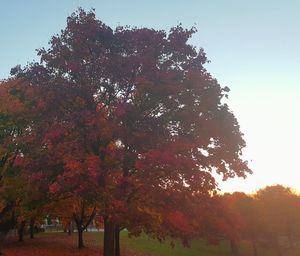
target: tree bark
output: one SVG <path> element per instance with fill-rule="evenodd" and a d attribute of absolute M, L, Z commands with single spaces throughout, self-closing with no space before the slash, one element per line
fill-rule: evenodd
<path fill-rule="evenodd" d="M 109 220 L 108 219 L 106 216 L 104 219 L 104 241 L 103 256 L 112 256 L 116 255 L 115 238 L 115 224 Z"/>
<path fill-rule="evenodd" d="M 30 220 L 29 233 L 30 231 L 30 238 L 33 239 L 34 237 L 34 228 L 35 220 L 36 219 L 32 218 Z"/>
<path fill-rule="evenodd" d="M 23 236 L 24 238 L 24 231 L 25 225 L 25 221 L 22 221 L 19 226 L 18 229 L 18 241 L 20 242 L 24 241 Z"/>
<path fill-rule="evenodd" d="M 233 256 L 239 256 L 239 253 L 236 241 L 234 240 L 230 240 L 231 251 Z"/>
<path fill-rule="evenodd" d="M 115 256 L 120 256 L 120 229 L 119 225 L 116 225 L 115 228 Z"/>

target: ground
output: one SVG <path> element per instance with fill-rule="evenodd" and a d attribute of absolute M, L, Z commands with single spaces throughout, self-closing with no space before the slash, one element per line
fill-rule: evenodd
<path fill-rule="evenodd" d="M 50 256 L 100 256 L 102 251 L 102 246 L 103 232 L 89 232 L 84 234 L 86 248 L 79 250 L 76 247 L 77 237 L 75 233 L 70 236 L 65 233 L 54 232 L 52 233 L 43 233 L 39 234 L 33 239 L 26 237 L 24 242 L 17 242 L 15 237 L 12 237 L 1 242 L 1 249 L 5 256 L 31 256 L 35 255 Z M 231 255 L 229 245 L 227 242 L 222 242 L 217 246 L 207 245 L 207 243 L 203 241 L 193 241 L 191 248 L 185 248 L 178 242 L 174 248 L 170 247 L 169 242 L 162 244 L 154 240 L 150 239 L 144 235 L 138 238 L 128 238 L 127 232 L 122 232 L 121 245 L 122 256 L 227 256 Z M 251 244 L 243 242 L 239 244 L 242 256 L 252 256 Z M 276 255 L 274 251 L 261 248 L 259 248 L 259 256 L 271 256 Z"/>

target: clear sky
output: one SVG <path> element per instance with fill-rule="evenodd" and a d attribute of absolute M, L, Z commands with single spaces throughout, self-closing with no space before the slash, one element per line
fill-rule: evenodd
<path fill-rule="evenodd" d="M 86 9 L 95 8 L 97 17 L 113 28 L 119 25 L 131 25 L 139 27 L 150 27 L 167 30 L 180 22 L 186 27 L 197 26 L 198 32 L 190 42 L 198 47 L 203 47 L 211 63 L 206 66 L 209 72 L 218 80 L 221 85 L 230 87 L 231 91 L 228 103 L 238 119 L 247 144 L 244 158 L 249 160 L 254 174 L 245 180 L 237 179 L 219 184 L 224 191 L 242 191 L 251 192 L 264 186 L 279 183 L 300 190 L 299 166 L 300 125 L 300 0 L 254 0 L 250 1 L 232 0 L 188 0 L 184 1 L 174 0 L 109 0 L 29 0 L 25 1 L 13 0 L 0 0 L 0 79 L 8 77 L 10 68 L 18 64 L 24 64 L 36 59 L 35 49 L 46 46 L 50 38 L 66 26 L 66 17 L 80 6 Z"/>

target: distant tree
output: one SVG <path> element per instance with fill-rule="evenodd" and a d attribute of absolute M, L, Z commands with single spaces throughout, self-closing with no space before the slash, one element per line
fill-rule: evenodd
<path fill-rule="evenodd" d="M 256 256 L 258 255 L 257 249 L 257 245 L 261 236 L 262 227 L 261 214 L 258 202 L 254 197 L 241 192 L 235 192 L 231 194 L 226 193 L 223 197 L 224 209 L 224 214 L 230 221 L 231 232 L 229 234 L 227 231 L 227 237 L 231 242 L 231 248 L 234 255 L 239 255 L 237 244 L 236 242 L 239 240 L 244 239 L 251 241 L 253 248 L 253 255 Z M 223 218 L 225 221 L 227 220 Z"/>
<path fill-rule="evenodd" d="M 90 205 L 90 201 L 86 201 L 79 197 L 70 197 L 58 200 L 58 198 L 54 198 L 46 207 L 49 217 L 59 219 L 62 224 L 64 229 L 67 230 L 70 235 L 73 230 L 73 222 L 77 230 L 78 240 L 78 247 L 79 249 L 84 247 L 83 233 L 92 222 L 97 213 L 97 209 L 95 205 Z"/>
<path fill-rule="evenodd" d="M 259 203 L 263 229 L 262 229 L 261 233 L 269 244 L 277 249 L 277 253 L 279 256 L 282 255 L 281 247 L 280 242 L 280 237 L 285 236 L 289 238 L 290 245 L 293 246 L 293 238 L 297 233 L 299 218 L 300 203 L 299 198 L 290 188 L 279 185 L 275 185 L 273 186 L 268 186 L 262 189 L 257 192 L 256 197 L 258 199 Z"/>
<path fill-rule="evenodd" d="M 242 198 L 246 196 L 244 193 L 236 192 L 232 194 L 226 193 L 220 197 L 223 206 L 221 210 L 223 214 L 220 218 L 223 223 L 224 228 L 221 231 L 224 239 L 229 240 L 231 249 L 232 255 L 236 256 L 240 255 L 238 246 L 238 242 L 241 238 L 242 231 L 245 229 L 245 224 L 243 220 L 243 217 L 238 206 L 239 202 Z"/>
<path fill-rule="evenodd" d="M 25 162 L 32 162 L 28 155 L 29 143 L 36 134 L 32 132 L 35 122 L 38 117 L 35 107 L 36 101 L 38 97 L 37 88 L 33 88 L 29 82 L 23 79 L 10 79 L 0 82 L 0 236 L 4 235 L 12 228 L 17 227 L 19 232 L 19 240 L 22 241 L 25 227 L 29 224 L 30 235 L 33 239 L 33 228 L 35 221 L 41 219 L 43 207 L 47 199 L 48 186 L 41 176 L 31 173 L 30 169 L 25 169 Z"/>
<path fill-rule="evenodd" d="M 41 57 L 41 63 L 33 63 L 26 68 L 13 70 L 13 74 L 16 78 L 28 80 L 38 92 L 32 101 L 34 116 L 29 130 L 32 135 L 30 143 L 31 152 L 28 153 L 30 170 L 35 174 L 39 173 L 45 179 L 49 181 L 49 189 L 55 192 L 97 198 L 104 221 L 104 256 L 118 255 L 120 251 L 116 243 L 119 239 L 118 234 L 122 223 L 134 231 L 139 225 L 142 230 L 160 237 L 159 230 L 150 228 L 155 227 L 161 217 L 166 220 L 166 225 L 174 236 L 186 233 L 185 239 L 189 239 L 188 209 L 191 198 L 208 198 L 210 194 L 217 186 L 212 174 L 215 169 L 225 179 L 236 176 L 245 177 L 250 171 L 241 157 L 242 149 L 245 145 L 236 119 L 223 100 L 229 90 L 220 86 L 216 80 L 211 77 L 204 67 L 207 60 L 203 50 L 198 51 L 187 42 L 196 29 L 184 29 L 179 25 L 168 32 L 144 28 L 117 27 L 115 31 L 95 18 L 95 13 L 80 9 L 67 19 L 67 26 L 59 35 L 52 37 L 49 50 L 42 49 L 37 52 Z M 131 214 L 136 217 L 139 211 L 141 216 L 149 215 L 151 220 L 134 222 Z M 175 222 L 182 224 L 178 227 L 174 226 Z M 187 206 L 183 210 L 181 204 Z"/>
<path fill-rule="evenodd" d="M 25 107 L 19 98 L 15 94 L 15 89 L 20 85 L 21 81 L 10 80 L 12 81 L 0 81 L 0 192 L 0 196 L 2 213 L 0 213 L 0 221 L 2 216 L 8 211 L 12 209 L 15 205 L 15 195 L 12 195 L 16 189 L 8 189 L 13 186 L 14 181 L 19 172 L 17 165 L 18 160 L 20 160 L 20 154 L 21 146 L 18 142 L 19 135 L 21 134 L 24 129 L 23 117 L 22 114 Z"/>
<path fill-rule="evenodd" d="M 263 224 L 261 220 L 259 205 L 258 201 L 252 196 L 247 195 L 242 193 L 239 199 L 236 203 L 236 208 L 242 219 L 243 223 L 243 228 L 241 231 L 241 237 L 250 241 L 251 241 L 253 249 L 253 255 L 256 256 L 258 255 L 258 247 L 257 247 L 259 240 L 261 236 L 261 232 L 263 228 Z"/>
<path fill-rule="evenodd" d="M 19 148 L 16 142 L 17 136 L 20 132 L 22 125 L 13 118 L 15 113 L 20 113 L 23 109 L 23 105 L 13 94 L 13 90 L 16 85 L 16 81 L 0 81 L 0 236 L 4 235 L 15 225 L 16 221 L 14 212 L 17 201 L 17 199 L 14 192 L 18 186 L 18 173 L 14 165 L 18 157 L 19 152 Z"/>

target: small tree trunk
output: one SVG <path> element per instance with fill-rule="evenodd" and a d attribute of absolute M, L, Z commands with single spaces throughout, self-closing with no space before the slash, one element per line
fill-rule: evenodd
<path fill-rule="evenodd" d="M 79 249 L 84 247 L 83 236 L 83 232 L 84 230 L 82 226 L 82 222 L 81 219 L 79 219 L 75 217 L 76 215 L 74 214 L 74 217 L 77 229 L 78 239 L 78 247 Z"/>
<path fill-rule="evenodd" d="M 72 235 L 73 229 L 73 223 L 74 222 L 70 221 L 68 229 L 68 235 Z"/>
<path fill-rule="evenodd" d="M 273 233 L 272 235 L 271 233 L 270 239 L 277 256 L 282 256 L 280 243 L 279 238 L 279 236 L 278 235 Z"/>
<path fill-rule="evenodd" d="M 120 230 L 119 225 L 116 225 L 115 230 L 115 256 L 120 256 Z"/>
<path fill-rule="evenodd" d="M 253 254 L 255 256 L 259 255 L 257 254 L 257 250 L 256 241 L 252 240 Z"/>
<path fill-rule="evenodd" d="M 76 224 L 78 232 L 78 248 L 82 248 L 84 247 L 83 238 L 83 233 L 85 229 L 86 231 L 87 226 L 90 224 L 94 217 L 96 213 L 96 208 L 95 206 L 91 215 L 90 215 L 86 221 L 85 220 L 87 216 L 85 214 L 85 209 L 84 204 L 82 204 L 80 216 L 76 215 L 76 213 L 73 213 L 73 218 Z"/>
<path fill-rule="evenodd" d="M 24 238 L 24 231 L 25 225 L 25 221 L 23 221 L 19 224 L 18 231 L 18 241 L 20 242 L 24 241 L 23 236 Z"/>
<path fill-rule="evenodd" d="M 239 253 L 236 241 L 234 240 L 230 240 L 231 251 L 233 256 L 239 256 Z"/>
<path fill-rule="evenodd" d="M 289 233 L 288 235 L 289 247 L 292 249 L 294 249 L 294 242 L 293 235 Z"/>
<path fill-rule="evenodd" d="M 32 218 L 30 220 L 29 233 L 30 231 L 30 238 L 33 239 L 34 237 L 34 228 L 35 220 L 36 219 Z"/>
<path fill-rule="evenodd" d="M 83 230 L 81 227 L 76 229 L 78 229 L 78 248 L 80 249 L 84 247 L 83 236 Z"/>
<path fill-rule="evenodd" d="M 107 217 L 105 217 L 104 220 L 104 242 L 103 255 L 106 256 L 114 256 L 116 252 L 115 247 L 115 225 L 113 222 L 109 221 Z"/>
<path fill-rule="evenodd" d="M 280 244 L 278 238 L 276 238 L 276 246 L 277 254 L 278 256 L 282 256 Z"/>

